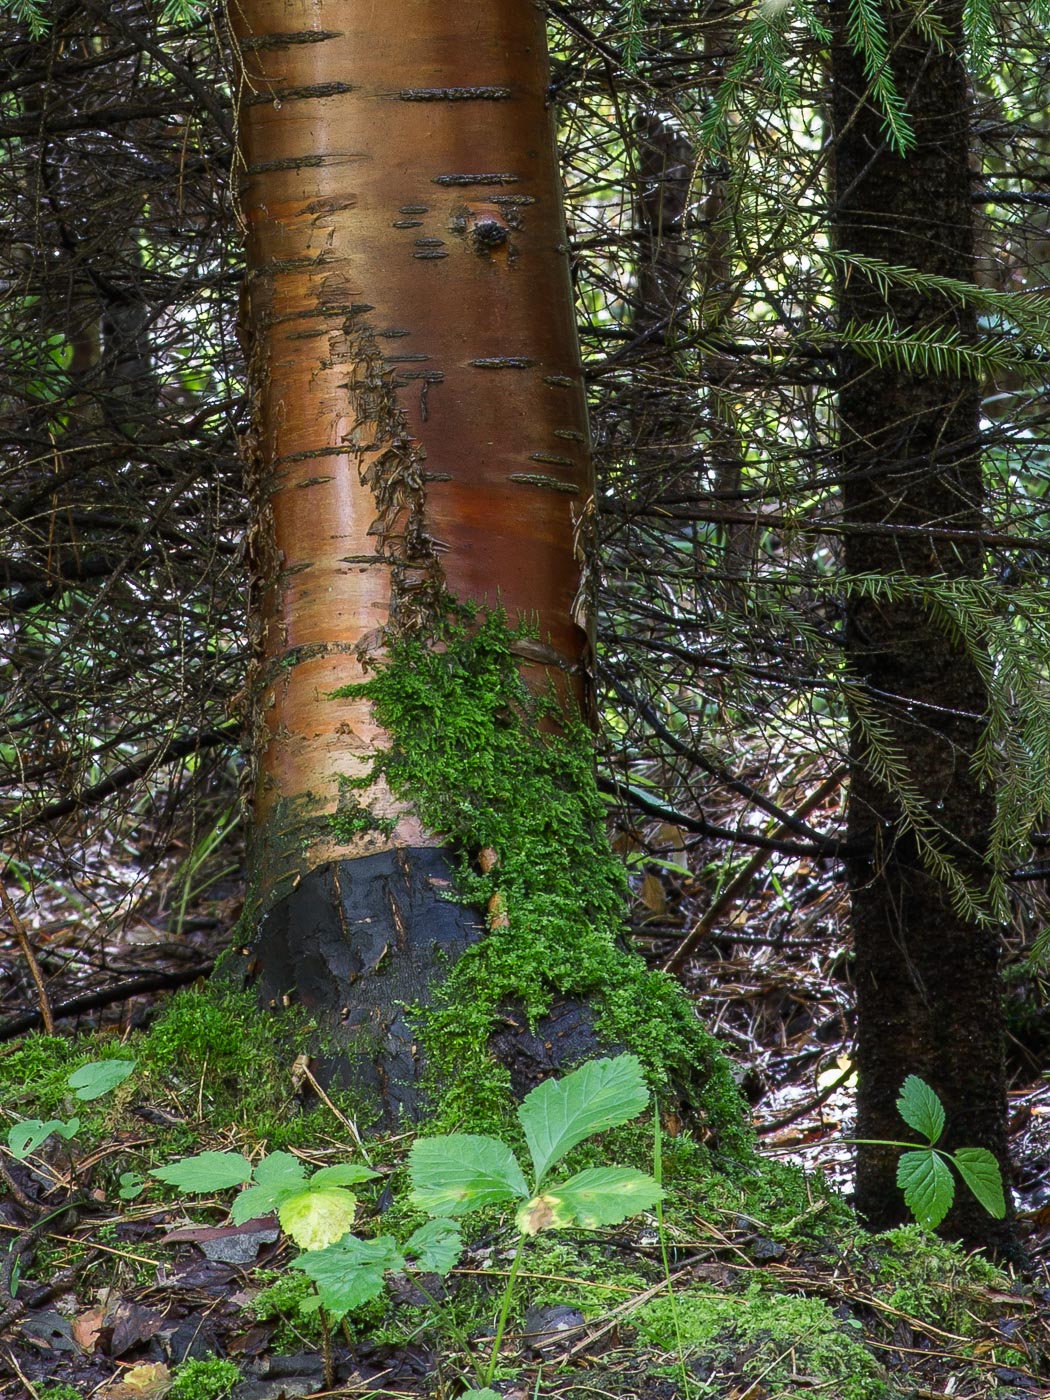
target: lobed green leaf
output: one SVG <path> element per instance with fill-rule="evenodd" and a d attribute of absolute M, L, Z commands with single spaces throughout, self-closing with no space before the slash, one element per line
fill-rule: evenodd
<path fill-rule="evenodd" d="M 951 1172 L 943 1158 L 930 1147 L 903 1153 L 897 1166 L 897 1183 L 903 1191 L 906 1203 L 920 1225 L 932 1229 L 940 1223 L 950 1208 L 954 1197 L 954 1183 Z"/>
<path fill-rule="evenodd" d="M 36 1120 L 28 1119 L 12 1125 L 8 1130 L 7 1137 L 8 1148 L 17 1160 L 23 1160 L 53 1134 L 57 1133 L 68 1140 L 74 1136 L 79 1127 L 79 1119 L 75 1117 L 67 1121 L 61 1120 Z"/>
<path fill-rule="evenodd" d="M 386 1271 L 404 1268 L 405 1261 L 392 1237 L 384 1236 L 366 1242 L 352 1235 L 345 1235 L 340 1241 L 324 1249 L 303 1254 L 291 1262 L 292 1267 L 302 1270 L 316 1283 L 321 1305 L 334 1320 L 339 1320 L 348 1312 L 375 1297 L 382 1291 Z"/>
<path fill-rule="evenodd" d="M 416 1139 L 410 1153 L 411 1199 L 414 1205 L 434 1216 L 457 1216 L 486 1205 L 497 1204 L 528 1196 L 528 1187 L 520 1166 L 511 1149 L 496 1139 L 482 1135 L 454 1134 L 441 1137 Z"/>
<path fill-rule="evenodd" d="M 928 1139 L 932 1146 L 938 1141 L 943 1131 L 945 1119 L 944 1109 L 937 1094 L 919 1076 L 909 1075 L 904 1082 L 897 1103 L 898 1112 L 908 1125 Z"/>
<path fill-rule="evenodd" d="M 534 1166 L 537 1187 L 549 1169 L 573 1147 L 591 1135 L 628 1122 L 644 1110 L 650 1100 L 639 1060 L 635 1055 L 624 1054 L 616 1057 L 591 1061 L 558 1080 L 549 1080 L 540 1085 L 525 1098 L 518 1111 Z"/>
<path fill-rule="evenodd" d="M 462 1239 L 459 1225 L 453 1220 L 439 1217 L 427 1221 L 411 1235 L 404 1245 L 404 1252 L 411 1257 L 419 1270 L 445 1276 L 457 1263 L 462 1252 Z"/>

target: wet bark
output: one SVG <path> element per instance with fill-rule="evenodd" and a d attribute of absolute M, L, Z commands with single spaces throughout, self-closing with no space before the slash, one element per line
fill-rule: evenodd
<path fill-rule="evenodd" d="M 248 266 L 242 322 L 250 363 L 253 427 L 244 448 L 256 517 L 251 540 L 253 669 L 244 699 L 250 737 L 255 825 L 250 904 L 258 923 L 253 947 L 267 998 L 298 997 L 320 1008 L 326 1028 L 360 1042 L 356 1069 L 377 1091 L 387 1120 L 412 1109 L 418 1066 L 401 1003 L 426 1000 L 427 987 L 482 930 L 476 917 L 439 899 L 453 853 L 377 785 L 361 797 L 379 825 L 347 841 L 330 822 L 384 740 L 364 699 L 330 698 L 380 660 L 390 629 L 426 628 L 444 593 L 536 621 L 539 637 L 521 644 L 521 663 L 531 683 L 586 707 L 589 690 L 582 551 L 592 492 L 586 415 L 551 120 L 544 15 L 538 6 L 489 0 L 458 7 L 431 0 L 376 6 L 361 0 L 243 0 L 229 9 L 242 66 L 240 129 Z"/>
<path fill-rule="evenodd" d="M 860 684 L 851 720 L 850 843 L 874 853 L 850 865 L 857 990 L 858 1138 L 908 1137 L 894 1105 L 904 1078 L 912 1072 L 927 1080 L 944 1101 L 948 1126 L 943 1146 L 987 1146 L 1008 1172 L 997 929 L 960 915 L 946 886 L 930 874 L 894 794 L 877 774 L 870 720 L 877 716 L 888 745 L 896 749 L 955 866 L 977 889 L 986 882 L 985 857 L 995 798 L 974 779 L 970 763 L 981 736 L 987 696 L 980 672 L 937 607 L 920 600 L 853 597 L 847 609 L 847 645 L 850 670 Z M 834 224 L 840 248 L 931 273 L 973 279 L 967 80 L 959 55 L 960 5 L 942 0 L 936 12 L 952 37 L 941 53 L 914 29 L 911 8 L 884 7 L 896 80 L 917 136 L 915 149 L 903 159 L 890 151 L 858 57 L 846 40 L 846 4 L 837 0 L 833 58 Z M 849 352 L 842 357 L 839 406 L 847 521 L 977 529 L 981 522 L 980 387 L 973 381 L 875 367 Z M 846 572 L 931 578 L 980 578 L 983 558 L 978 543 L 950 547 L 922 533 L 894 541 L 852 532 L 846 536 Z M 898 289 L 888 299 L 854 271 L 840 289 L 841 321 L 875 321 L 891 313 L 903 331 L 936 326 L 976 340 L 975 317 L 930 296 Z M 858 1151 L 857 1205 L 872 1227 L 887 1228 L 908 1217 L 896 1176 L 897 1150 L 863 1146 Z M 1012 1225 L 995 1221 L 961 1188 L 943 1231 L 971 1242 L 1009 1249 Z"/>

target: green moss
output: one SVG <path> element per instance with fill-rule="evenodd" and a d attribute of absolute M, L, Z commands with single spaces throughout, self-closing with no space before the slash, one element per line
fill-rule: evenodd
<path fill-rule="evenodd" d="M 73 1386 L 69 1384 L 60 1384 L 37 1389 L 36 1400 L 81 1400 L 81 1393 Z"/>
<path fill-rule="evenodd" d="M 836 1250 L 842 1238 L 852 1236 L 858 1229 L 854 1213 L 841 1195 L 829 1186 L 820 1173 L 806 1173 L 801 1167 L 758 1156 L 750 1165 L 727 1172 L 714 1172 L 700 1164 L 698 1170 L 671 1181 L 675 1193 L 668 1209 L 687 1213 L 693 1207 L 703 1219 L 723 1219 L 729 1229 L 744 1227 L 781 1244 L 800 1243 Z"/>
<path fill-rule="evenodd" d="M 269 1346 L 277 1353 L 289 1353 L 311 1348 L 319 1348 L 322 1341 L 322 1329 L 320 1315 L 316 1308 L 304 1308 L 303 1304 L 316 1296 L 312 1280 L 303 1273 L 293 1270 L 282 1272 L 261 1269 L 256 1275 L 257 1280 L 267 1284 L 250 1302 L 249 1311 L 257 1320 L 278 1323 Z"/>
<path fill-rule="evenodd" d="M 305 1109 L 292 1087 L 289 1073 L 296 1054 L 305 1046 L 308 1030 L 301 1009 L 276 1016 L 260 1010 L 254 994 L 213 983 L 202 989 L 185 990 L 173 997 L 150 1028 L 118 1043 L 112 1036 L 90 1035 L 71 1040 L 33 1035 L 0 1060 L 0 1102 L 8 1112 L 0 1118 L 0 1135 L 15 1118 L 80 1118 L 80 1127 L 73 1142 L 52 1138 L 43 1151 L 78 1155 L 114 1133 L 122 1113 L 132 1104 L 161 1108 L 165 1120 L 154 1126 L 148 1160 L 128 1155 L 108 1155 L 98 1170 L 98 1184 L 115 1196 L 119 1174 L 128 1169 L 144 1170 L 160 1159 L 199 1149 L 209 1135 L 241 1130 L 254 1141 L 266 1141 L 271 1149 L 308 1144 L 340 1127 L 327 1105 L 315 1101 Z M 137 1059 L 136 1070 L 117 1090 L 94 1101 L 77 1101 L 67 1083 L 70 1073 L 87 1062 L 104 1058 Z M 334 1089 L 329 1097 L 345 1112 L 351 1096 Z"/>
<path fill-rule="evenodd" d="M 680 1343 L 690 1369 L 714 1387 L 706 1393 L 723 1394 L 735 1388 L 742 1392 L 752 1385 L 783 1400 L 801 1400 L 822 1388 L 840 1400 L 874 1400 L 894 1394 L 873 1357 L 850 1333 L 850 1324 L 842 1322 L 823 1300 L 765 1291 L 760 1284 L 753 1284 L 739 1295 L 700 1287 L 676 1295 L 675 1307 L 664 1297 L 641 1308 L 635 1318 L 641 1335 L 649 1344 L 676 1355 Z"/>
<path fill-rule="evenodd" d="M 982 1319 L 994 1315 L 995 1304 L 987 1299 L 988 1290 L 999 1293 L 1009 1292 L 1009 1280 L 995 1265 L 979 1254 L 967 1254 L 960 1245 L 939 1239 L 915 1224 L 873 1236 L 864 1236 L 859 1250 L 875 1296 L 898 1312 L 918 1318 L 959 1336 L 972 1336 L 982 1330 Z"/>
<path fill-rule="evenodd" d="M 188 1360 L 175 1368 L 173 1382 L 167 1394 L 168 1400 L 224 1400 L 242 1379 L 240 1368 L 233 1363 L 214 1356 L 208 1358 Z"/>
<path fill-rule="evenodd" d="M 335 1126 L 331 1111 L 320 1103 L 305 1112 L 291 1085 L 290 1067 L 313 1029 L 299 1008 L 276 1014 L 261 1010 L 254 992 L 237 990 L 222 982 L 213 982 L 204 988 L 186 990 L 176 995 L 137 1044 L 142 1096 L 158 1101 L 173 1097 L 185 1104 L 188 1095 L 211 1131 L 241 1127 L 273 1149 L 305 1144 Z M 346 1097 L 332 1091 L 337 1103 Z"/>
<path fill-rule="evenodd" d="M 355 786 L 365 789 L 379 777 L 460 855 L 457 898 L 506 917 L 490 917 L 490 934 L 459 959 L 422 1022 L 422 1037 L 443 1093 L 436 1129 L 467 1123 L 483 1131 L 505 1121 L 509 1087 L 487 1049 L 492 1030 L 507 1006 L 520 1006 L 533 1022 L 558 999 L 579 999 L 597 1008 L 597 1031 L 607 1044 L 631 1049 L 643 1059 L 656 1089 L 688 1086 L 696 1109 L 727 1154 L 746 1159 L 753 1149 L 745 1112 L 726 1060 L 675 983 L 647 967 L 622 945 L 625 875 L 606 838 L 604 804 L 596 784 L 592 733 L 578 720 L 567 720 L 555 700 L 534 698 L 521 679 L 515 646 L 530 635 L 526 627 L 510 628 L 501 612 L 480 613 L 450 605 L 429 636 L 406 635 L 391 640 L 386 662 L 367 682 L 336 693 L 367 697 L 391 742 Z M 498 863 L 485 873 L 476 862 L 481 851 L 494 852 Z"/>

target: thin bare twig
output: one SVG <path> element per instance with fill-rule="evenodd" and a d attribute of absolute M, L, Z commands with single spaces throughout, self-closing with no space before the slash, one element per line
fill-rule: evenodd
<path fill-rule="evenodd" d="M 46 987 L 39 964 L 25 928 L 9 895 L 4 881 L 0 879 L 0 900 L 12 924 L 18 943 L 25 958 L 37 990 L 40 1013 L 46 1033 L 50 1035 L 55 1035 L 55 1022 Z"/>

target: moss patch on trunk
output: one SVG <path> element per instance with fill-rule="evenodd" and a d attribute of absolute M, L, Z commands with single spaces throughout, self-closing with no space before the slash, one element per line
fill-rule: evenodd
<path fill-rule="evenodd" d="M 422 1040 L 441 1094 L 435 1128 L 467 1123 L 482 1131 L 506 1115 L 510 1077 L 493 1059 L 489 1043 L 503 1016 L 520 1009 L 533 1025 L 558 1002 L 571 998 L 594 1007 L 600 1040 L 638 1053 L 658 1094 L 673 1091 L 727 1156 L 746 1159 L 753 1150 L 746 1114 L 727 1061 L 674 981 L 650 970 L 623 945 L 626 874 L 607 841 L 605 805 L 596 785 L 593 734 L 551 697 L 533 696 L 521 677 L 517 648 L 532 635 L 527 625 L 512 627 L 504 615 L 450 603 L 428 634 L 402 634 L 391 639 L 385 660 L 368 680 L 337 693 L 368 698 L 391 740 L 356 786 L 362 793 L 379 778 L 459 855 L 456 898 L 487 911 L 488 935 L 459 959 L 420 1020 Z M 351 792 L 335 821 L 344 836 L 360 830 L 368 811 Z"/>

